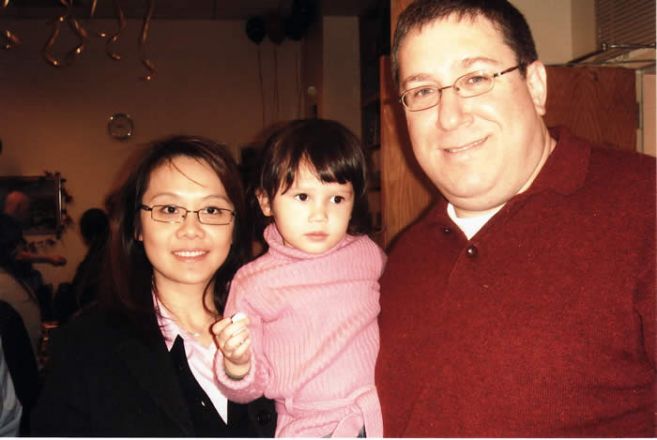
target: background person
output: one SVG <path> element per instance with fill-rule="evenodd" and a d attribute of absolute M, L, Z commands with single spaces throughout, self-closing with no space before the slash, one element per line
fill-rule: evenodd
<path fill-rule="evenodd" d="M 35 357 L 39 352 L 40 341 L 42 334 L 42 317 L 40 305 L 35 292 L 30 284 L 23 277 L 23 264 L 15 259 L 23 238 L 20 226 L 9 217 L 0 215 L 0 260 L 0 301 L 6 302 L 13 310 L 17 312 L 29 336 L 30 345 Z"/>
<path fill-rule="evenodd" d="M 3 208 L 3 214 L 9 217 L 18 223 L 22 230 L 22 225 L 29 221 L 31 202 L 29 196 L 23 192 L 18 190 L 13 190 L 8 193 L 5 198 Z M 31 251 L 28 249 L 26 240 L 23 237 L 20 249 L 16 256 L 17 260 L 30 264 L 35 263 L 46 263 L 55 266 L 60 266 L 66 264 L 66 258 L 60 255 L 46 255 Z"/>
<path fill-rule="evenodd" d="M 123 168 L 127 174 L 108 199 L 108 210 L 111 220 L 109 296 L 54 333 L 51 343 L 52 351 L 44 388 L 32 417 L 33 434 L 39 436 L 101 436 L 208 437 L 273 436 L 276 417 L 271 402 L 262 399 L 248 406 L 233 404 L 221 394 L 213 378 L 212 363 L 216 350 L 209 326 L 222 315 L 229 284 L 235 272 L 248 256 L 250 241 L 245 229 L 247 221 L 239 172 L 227 149 L 209 140 L 192 137 L 179 136 L 156 141 L 141 152 Z"/>
<path fill-rule="evenodd" d="M 3 201 L 3 211 L 0 215 L 0 220 L 4 226 L 0 230 L 0 242 L 12 241 L 11 255 L 12 265 L 11 274 L 21 284 L 27 288 L 38 301 L 40 312 L 40 319 L 47 321 L 52 320 L 53 310 L 53 288 L 51 284 L 46 284 L 40 271 L 35 268 L 34 263 L 44 263 L 59 267 L 67 263 L 66 258 L 60 255 L 53 255 L 43 254 L 32 250 L 24 236 L 23 229 L 24 225 L 30 223 L 31 203 L 29 196 L 20 190 L 14 189 L 7 193 Z M 23 316 L 29 331 L 30 322 Z M 15 241 L 17 235 L 19 241 Z"/>
<path fill-rule="evenodd" d="M 105 254 L 105 248 L 109 233 L 109 221 L 106 212 L 99 208 L 89 208 L 81 216 L 79 222 L 79 229 L 84 243 L 87 247 L 87 252 L 77 268 L 72 283 L 63 283 L 59 285 L 54 300 L 55 319 L 60 323 L 66 322 L 72 316 L 96 301 L 99 293 L 104 265 L 106 261 Z"/>
<path fill-rule="evenodd" d="M 14 437 L 19 435 L 20 426 L 23 409 L 21 404 L 16 395 L 13 381 L 6 363 L 3 348 L 2 339 L 0 336 L 0 436 L 5 437 Z"/>
<path fill-rule="evenodd" d="M 562 129 L 548 130 L 543 121 L 547 91 L 546 70 L 538 59 L 530 31 L 522 15 L 506 0 L 422 0 L 412 3 L 399 17 L 393 45 L 393 63 L 415 158 L 443 196 L 428 214 L 402 234 L 392 249 L 381 283 L 381 350 L 377 365 L 377 381 L 382 407 L 386 437 L 655 437 L 656 374 L 655 365 L 655 160 L 644 155 L 595 147 Z"/>
<path fill-rule="evenodd" d="M 0 359 L 5 365 L 0 367 L 0 371 L 4 368 L 8 370 L 11 382 L 13 393 L 9 390 L 9 383 L 0 378 L 0 382 L 5 385 L 5 398 L 10 398 L 5 403 L 10 404 L 14 393 L 22 409 L 20 425 L 18 435 L 25 436 L 29 435 L 29 422 L 30 413 L 38 395 L 40 387 L 40 378 L 35 354 L 28 334 L 22 319 L 16 310 L 7 302 L 0 300 L 0 328 L 2 359 Z M 2 408 L 0 413 L 6 410 L 11 415 L 11 404 Z M 4 375 L 3 371 L 0 376 Z"/>

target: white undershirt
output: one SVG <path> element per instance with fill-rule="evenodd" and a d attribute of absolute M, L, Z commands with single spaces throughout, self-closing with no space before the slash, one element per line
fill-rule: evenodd
<path fill-rule="evenodd" d="M 499 211 L 503 205 L 493 210 L 479 216 L 469 217 L 460 217 L 456 214 L 454 206 L 450 203 L 447 204 L 447 213 L 454 223 L 459 227 L 469 240 Z"/>

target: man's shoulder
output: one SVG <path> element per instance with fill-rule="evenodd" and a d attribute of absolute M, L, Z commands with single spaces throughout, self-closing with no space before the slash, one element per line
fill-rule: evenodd
<path fill-rule="evenodd" d="M 604 182 L 609 188 L 624 191 L 632 190 L 655 193 L 656 161 L 654 157 L 635 152 L 621 150 L 604 146 L 594 145 L 591 150 L 588 181 L 594 180 Z"/>
<path fill-rule="evenodd" d="M 601 164 L 607 165 L 611 164 L 611 168 L 625 172 L 628 167 L 634 170 L 646 172 L 655 172 L 656 158 L 639 152 L 619 149 L 609 145 L 597 144 L 591 144 L 591 160 Z"/>
<path fill-rule="evenodd" d="M 429 236 L 433 236 L 433 232 L 437 230 L 442 230 L 450 224 L 447 214 L 447 203 L 444 199 L 440 198 L 433 202 L 412 221 L 400 231 L 395 236 L 387 249 L 391 249 L 388 254 L 395 249 L 402 243 L 412 246 L 425 242 Z"/>

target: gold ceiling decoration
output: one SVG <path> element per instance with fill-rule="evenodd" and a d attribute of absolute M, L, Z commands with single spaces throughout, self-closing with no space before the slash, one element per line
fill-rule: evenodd
<path fill-rule="evenodd" d="M 73 0 L 52 0 L 64 7 L 64 11 L 52 19 L 51 23 L 52 29 L 50 36 L 42 48 L 42 54 L 46 62 L 53 67 L 63 67 L 71 65 L 85 50 L 89 36 L 87 29 L 80 19 L 74 15 Z M 155 8 L 155 0 L 146 0 L 148 7 L 142 22 L 141 30 L 138 41 L 139 58 L 148 72 L 140 78 L 149 82 L 154 76 L 156 71 L 154 64 L 147 54 L 146 45 Z M 121 55 L 113 49 L 127 25 L 127 21 L 119 0 L 112 0 L 117 21 L 117 30 L 110 34 L 103 32 L 92 32 L 93 35 L 106 40 L 105 51 L 110 58 L 117 61 L 122 59 Z M 68 28 L 78 40 L 76 45 L 61 56 L 55 55 L 55 48 L 62 32 Z M 20 38 L 9 30 L 0 30 L 0 44 L 6 49 L 11 49 L 20 44 Z M 98 0 L 91 0 L 88 19 L 94 18 Z M 3 10 L 9 6 L 11 0 L 1 0 L 0 4 Z"/>
<path fill-rule="evenodd" d="M 0 30 L 0 36 L 2 39 L 2 47 L 7 50 L 11 49 L 16 46 L 20 44 L 20 39 L 14 34 L 8 30 Z M 2 9 L 6 9 L 9 4 L 9 0 L 2 0 L 1 7 L 2 5 Z"/>

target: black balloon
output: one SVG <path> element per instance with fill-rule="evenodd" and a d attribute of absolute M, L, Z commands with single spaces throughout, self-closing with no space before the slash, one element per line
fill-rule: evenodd
<path fill-rule="evenodd" d="M 247 35 L 250 40 L 259 45 L 263 40 L 266 34 L 266 27 L 264 18 L 255 16 L 257 17 L 252 17 L 247 20 L 245 29 Z"/>
<path fill-rule="evenodd" d="M 293 16 L 286 18 L 284 23 L 285 31 L 285 35 L 292 40 L 297 41 L 301 40 L 304 36 L 307 28 L 304 23 Z"/>
<path fill-rule="evenodd" d="M 291 39 L 297 41 L 304 37 L 315 16 L 315 12 L 317 8 L 317 0 L 294 0 L 291 9 L 291 15 L 285 19 L 285 28 L 286 36 Z"/>
<path fill-rule="evenodd" d="M 283 19 L 278 14 L 274 13 L 269 13 L 266 17 L 265 23 L 267 35 L 272 42 L 276 44 L 280 44 L 285 38 Z"/>

